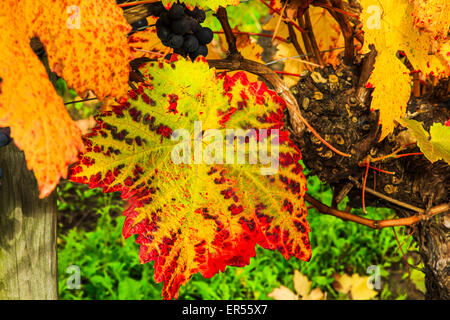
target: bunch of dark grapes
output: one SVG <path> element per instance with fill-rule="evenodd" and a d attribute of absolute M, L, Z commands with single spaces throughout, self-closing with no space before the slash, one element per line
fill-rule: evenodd
<path fill-rule="evenodd" d="M 154 10 L 154 15 L 159 17 L 156 23 L 157 35 L 164 45 L 173 48 L 175 53 L 179 54 L 185 57 L 188 56 L 194 61 L 200 55 L 206 57 L 208 53 L 207 44 L 211 42 L 213 38 L 213 33 L 211 29 L 200 25 L 206 19 L 206 15 L 204 11 L 197 8 L 191 11 L 182 4 L 174 4 L 168 11 L 161 5 L 159 10 Z"/>

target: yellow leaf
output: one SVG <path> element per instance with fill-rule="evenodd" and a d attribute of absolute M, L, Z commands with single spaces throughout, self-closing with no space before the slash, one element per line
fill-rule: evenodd
<path fill-rule="evenodd" d="M 393 1 L 389 0 L 361 0 L 363 11 L 361 15 L 365 37 L 363 52 L 367 52 L 370 45 L 374 45 L 377 52 L 376 62 L 369 83 L 375 87 L 372 97 L 371 109 L 380 110 L 380 122 L 382 126 L 381 140 L 394 130 L 394 119 L 404 117 L 406 110 L 406 106 L 410 96 L 410 89 L 411 79 L 409 71 L 396 55 L 399 50 L 404 52 L 415 69 L 427 74 L 431 72 L 437 75 L 447 72 L 447 66 L 442 64 L 429 64 L 430 58 L 428 53 L 432 46 L 432 40 L 428 35 L 419 31 L 414 27 L 413 6 L 406 0 Z"/>
<path fill-rule="evenodd" d="M 298 298 L 296 294 L 294 293 L 288 288 L 282 285 L 278 288 L 275 288 L 272 292 L 268 294 L 268 297 L 271 297 L 275 299 L 276 300 L 298 300 Z"/>
<path fill-rule="evenodd" d="M 324 293 L 319 289 L 321 288 L 315 288 L 315 289 L 311 291 L 309 295 L 303 298 L 303 300 L 323 300 L 324 298 Z"/>
<path fill-rule="evenodd" d="M 447 0 L 410 0 L 410 2 L 414 7 L 413 15 L 414 17 L 414 25 L 420 29 L 425 30 L 430 33 L 433 38 L 441 38 L 446 39 L 448 31 L 450 27 L 450 2 Z"/>
<path fill-rule="evenodd" d="M 422 272 L 418 270 L 414 269 L 410 269 L 411 276 L 410 278 L 411 280 L 414 284 L 417 289 L 423 293 L 426 293 L 425 276 L 426 275 Z"/>
<path fill-rule="evenodd" d="M 296 291 L 301 297 L 307 297 L 311 289 L 311 282 L 306 276 L 302 274 L 297 270 L 295 270 L 293 279 L 295 292 Z"/>
<path fill-rule="evenodd" d="M 287 131 L 280 130 L 280 140 L 276 147 L 281 156 L 275 172 L 267 164 L 255 165 L 238 159 L 253 159 L 259 148 L 254 142 L 260 131 L 248 139 L 242 139 L 249 147 L 239 149 L 232 147 L 237 153 L 230 156 L 228 140 L 216 135 L 231 137 L 229 129 L 258 128 L 254 130 L 282 128 L 285 102 L 261 82 L 250 83 L 243 71 L 232 76 L 217 75 L 202 58 L 194 62 L 179 57 L 178 61 L 161 60 L 142 65 L 138 70 L 148 79 L 135 90 L 130 90 L 128 99 L 113 107 L 113 111 L 96 118 L 97 124 L 92 133 L 86 137 L 87 151 L 71 169 L 71 181 L 89 184 L 91 188 L 102 187 L 105 192 L 121 192 L 122 197 L 130 202 L 123 231 L 124 236 L 138 235 L 141 263 L 155 261 L 155 282 L 164 281 L 163 298 L 177 298 L 180 286 L 188 282 L 193 274 L 200 273 L 208 279 L 228 266 L 243 266 L 249 263 L 257 244 L 267 249 L 279 250 L 287 260 L 292 256 L 308 261 L 311 256 L 311 248 L 307 234 L 310 229 L 306 219 L 307 212 L 302 196 L 306 190 L 306 182 L 299 163 L 300 153 L 289 141 Z M 172 134 L 180 135 L 179 130 L 184 128 L 185 134 L 192 134 L 183 145 L 189 145 L 192 152 L 181 148 Z M 207 143 L 211 140 L 210 132 L 215 132 L 214 144 Z M 198 144 L 198 129 L 202 136 L 203 143 Z M 259 141 L 271 141 L 260 134 Z M 271 150 L 273 144 L 263 144 Z M 270 177 L 261 173 L 271 173 Z"/>
<path fill-rule="evenodd" d="M 346 274 L 340 275 L 335 275 L 335 281 L 333 284 L 334 289 L 338 292 L 345 294 L 350 292 L 352 300 L 367 300 L 373 298 L 377 295 L 376 291 L 369 288 L 368 284 L 369 276 L 361 276 L 355 273 L 351 276 Z"/>
<path fill-rule="evenodd" d="M 368 283 L 369 278 L 370 277 L 366 276 L 361 277 L 361 276 L 357 274 L 353 274 L 352 277 L 351 296 L 353 300 L 368 300 L 373 298 L 377 295 L 376 291 L 369 288 Z"/>
<path fill-rule="evenodd" d="M 336 291 L 346 294 L 350 291 L 352 284 L 352 278 L 346 274 L 341 275 L 343 276 L 337 275 L 335 277 L 335 281 L 333 285 Z"/>
<path fill-rule="evenodd" d="M 301 300 L 322 300 L 324 297 L 324 295 L 320 288 L 315 288 L 315 289 L 311 291 L 311 287 L 312 283 L 306 276 L 302 274 L 297 270 L 295 270 L 293 280 L 294 284 L 294 288 L 296 292 L 300 297 Z"/>

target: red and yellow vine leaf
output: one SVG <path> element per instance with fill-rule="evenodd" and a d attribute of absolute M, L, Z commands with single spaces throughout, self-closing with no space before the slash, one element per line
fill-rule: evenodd
<path fill-rule="evenodd" d="M 215 12 L 219 7 L 220 6 L 225 7 L 230 5 L 237 6 L 240 2 L 240 0 L 181 0 L 178 2 L 186 4 L 187 7 L 190 8 L 198 7 L 202 9 L 207 9 L 207 8 L 211 9 Z M 166 7 L 170 7 L 175 1 L 171 0 L 162 0 L 162 2 Z"/>
<path fill-rule="evenodd" d="M 400 119 L 399 121 L 401 124 L 409 129 L 417 140 L 417 145 L 423 153 L 426 158 L 432 162 L 435 162 L 439 160 L 443 160 L 450 164 L 450 127 L 444 125 L 440 123 L 434 123 L 430 128 L 429 134 L 424 128 L 422 123 L 411 119 Z"/>
<path fill-rule="evenodd" d="M 382 129 L 381 140 L 394 130 L 394 120 L 403 117 L 406 111 L 406 106 L 409 99 L 411 90 L 411 79 L 408 68 L 395 56 L 399 50 L 404 52 L 415 69 L 427 74 L 432 73 L 436 76 L 447 74 L 448 70 L 445 64 L 436 63 L 430 64 L 430 57 L 429 52 L 432 46 L 432 40 L 427 33 L 422 33 L 414 27 L 413 6 L 406 0 L 393 1 L 387 0 L 360 0 L 363 10 L 361 17 L 365 34 L 364 51 L 368 50 L 369 45 L 373 44 L 378 52 L 373 72 L 368 82 L 375 87 L 372 97 L 371 109 L 379 110 Z"/>
<path fill-rule="evenodd" d="M 126 238 L 137 233 L 141 262 L 155 261 L 155 281 L 164 281 L 163 298 L 176 298 L 180 287 L 197 272 L 208 278 L 229 266 L 244 266 L 255 253 L 255 245 L 281 252 L 287 259 L 292 256 L 305 260 L 311 259 L 311 249 L 308 236 L 310 228 L 306 218 L 306 209 L 303 198 L 306 190 L 306 180 L 299 165 L 300 151 L 289 139 L 289 134 L 282 129 L 284 101 L 261 82 L 249 82 L 244 72 L 219 77 L 207 64 L 205 60 L 198 59 L 195 63 L 182 60 L 169 62 L 164 60 L 144 65 L 139 70 L 150 79 L 136 91 L 130 91 L 128 99 L 97 119 L 98 124 L 93 133 L 86 135 L 87 152 L 80 155 L 80 160 L 71 170 L 71 180 L 102 188 L 106 192 L 120 191 L 123 198 L 129 201 L 123 233 Z M 234 137 L 230 129 L 241 130 L 253 129 L 246 139 L 235 138 L 246 145 L 245 151 L 236 147 Z M 265 164 L 261 164 L 261 156 L 255 165 L 248 163 L 251 157 L 261 153 L 265 144 L 269 147 Z M 279 167 L 273 171 L 277 153 L 279 147 Z M 236 162 L 240 155 L 245 157 L 243 162 Z M 277 144 L 275 130 L 280 130 Z M 263 129 L 269 132 L 265 138 Z"/>

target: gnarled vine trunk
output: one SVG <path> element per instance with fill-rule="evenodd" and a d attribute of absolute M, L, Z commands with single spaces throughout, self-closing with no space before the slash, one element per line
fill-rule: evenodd
<path fill-rule="evenodd" d="M 440 216 L 430 221 L 419 224 L 416 228 L 416 234 L 415 238 L 419 245 L 421 255 L 425 268 L 427 294 L 426 299 L 441 299 L 450 300 L 450 215 L 448 212 L 446 215 Z"/>
<path fill-rule="evenodd" d="M 28 170 L 23 152 L 12 143 L 0 149 L 0 167 L 3 171 L 0 190 L 0 299 L 6 300 L 15 299 L 27 300 L 44 299 L 58 299 L 57 280 L 57 250 L 56 246 L 57 234 L 57 219 L 56 194 L 54 193 L 46 199 L 39 199 L 37 185 L 33 172 Z"/>

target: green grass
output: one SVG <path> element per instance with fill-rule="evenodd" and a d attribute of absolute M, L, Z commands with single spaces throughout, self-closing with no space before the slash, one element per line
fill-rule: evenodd
<path fill-rule="evenodd" d="M 293 258 L 287 261 L 277 252 L 265 250 L 258 246 L 256 252 L 249 265 L 243 268 L 230 267 L 208 280 L 199 275 L 194 275 L 189 283 L 180 289 L 180 299 L 268 299 L 268 294 L 275 288 L 282 284 L 292 289 L 292 274 L 297 269 L 308 277 L 312 283 L 327 292 L 327 299 L 342 299 L 331 287 L 335 274 L 356 272 L 365 276 L 367 267 L 375 264 L 381 268 L 382 276 L 387 277 L 390 266 L 401 261 L 401 256 L 394 252 L 397 247 L 396 240 L 391 229 L 373 230 L 363 226 L 318 213 L 311 209 L 308 213 L 308 219 L 312 230 L 310 236 L 313 253 L 311 261 L 306 262 Z M 113 198 L 112 194 L 104 194 L 99 191 L 79 191 L 82 186 L 71 184 L 59 190 L 60 198 L 71 198 L 72 204 L 59 200 L 59 208 L 67 211 L 68 206 L 83 206 L 72 202 L 76 201 L 81 202 L 90 201 L 98 204 L 98 208 L 88 208 L 96 211 L 100 217 L 96 228 L 89 232 L 71 228 L 66 235 L 60 235 L 58 259 L 60 299 L 161 299 L 162 283 L 156 284 L 153 279 L 153 268 L 152 263 L 140 265 L 138 255 L 139 248 L 132 238 L 125 240 L 121 234 L 124 217 L 111 218 L 111 214 L 116 215 L 124 209 Z M 325 203 L 331 203 L 331 191 L 314 177 L 309 179 L 309 192 Z M 67 280 L 70 274 L 65 271 L 72 265 L 77 265 L 81 271 L 81 289 L 67 289 Z M 368 217 L 379 219 L 389 217 L 392 213 L 385 209 L 368 208 Z M 381 294 L 381 298 L 395 298 L 386 286 Z M 73 195 L 78 195 L 75 201 Z"/>

